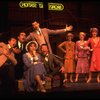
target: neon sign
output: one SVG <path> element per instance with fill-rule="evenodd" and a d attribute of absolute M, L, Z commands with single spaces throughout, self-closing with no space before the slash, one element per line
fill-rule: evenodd
<path fill-rule="evenodd" d="M 43 8 L 43 2 L 39 2 L 29 1 L 21 1 L 19 4 L 20 7 L 23 8 Z M 48 3 L 48 10 L 52 10 L 61 11 L 64 9 L 64 5 L 60 3 Z"/>

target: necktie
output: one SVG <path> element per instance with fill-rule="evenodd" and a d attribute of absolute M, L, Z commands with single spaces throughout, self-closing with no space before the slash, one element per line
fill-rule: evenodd
<path fill-rule="evenodd" d="M 39 29 L 38 31 L 39 35 L 41 35 L 41 31 Z"/>
<path fill-rule="evenodd" d="M 23 44 L 21 42 L 20 47 L 20 49 L 23 50 Z"/>

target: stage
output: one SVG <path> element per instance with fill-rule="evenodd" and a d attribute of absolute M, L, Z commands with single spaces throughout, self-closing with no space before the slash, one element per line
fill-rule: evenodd
<path fill-rule="evenodd" d="M 14 94 L 13 95 L 8 93 L 7 95 L 6 93 L 1 96 L 0 97 L 0 98 L 5 99 L 11 99 L 9 98 L 14 99 L 35 99 L 33 98 L 38 99 L 58 99 L 56 98 L 61 99 L 77 99 L 75 98 L 80 99 L 84 98 L 87 99 L 91 99 L 89 98 L 93 99 L 100 98 L 100 83 L 98 83 L 94 81 L 93 81 L 89 83 L 82 82 L 72 83 L 67 83 L 65 88 L 65 86 L 59 87 L 54 88 L 47 90 L 47 93 L 43 93 L 37 92 L 36 91 L 28 93 L 29 92 L 18 92 Z"/>
<path fill-rule="evenodd" d="M 84 98 L 87 99 L 91 99 L 89 98 L 93 99 L 100 98 L 100 82 L 99 84 L 96 80 L 96 77 L 97 73 L 94 73 L 93 77 L 90 83 L 86 83 L 86 81 L 84 77 L 80 75 L 79 80 L 78 82 L 72 82 L 74 83 L 68 82 L 63 86 L 62 84 L 62 86 L 54 87 L 50 89 L 47 89 L 47 93 L 42 93 L 35 91 L 28 93 L 30 92 L 20 91 L 21 92 L 17 91 L 16 93 L 10 94 L 8 90 L 8 93 L 6 90 L 5 93 L 2 93 L 2 91 L 0 91 L 0 100 L 1 98 L 4 99 L 11 99 L 9 98 L 14 99 L 35 99 L 33 98 L 38 99 L 55 99 L 53 98 L 58 99 L 56 98 L 61 99 L 76 99 L 74 98 L 80 99 Z M 72 78 L 75 78 L 75 74 L 74 77 Z"/>

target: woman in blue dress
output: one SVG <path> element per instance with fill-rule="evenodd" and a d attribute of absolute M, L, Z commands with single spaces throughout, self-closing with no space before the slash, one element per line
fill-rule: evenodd
<path fill-rule="evenodd" d="M 27 52 L 23 55 L 24 69 L 24 78 L 26 81 L 25 87 L 27 91 L 31 91 L 32 89 L 32 84 L 37 85 L 39 91 L 40 90 L 42 92 L 46 92 L 46 90 L 43 85 L 43 83 L 42 83 L 45 78 L 46 72 L 43 64 L 42 64 L 40 56 L 36 51 L 38 47 L 38 45 L 36 41 L 31 41 L 27 43 L 26 46 L 26 50 Z"/>

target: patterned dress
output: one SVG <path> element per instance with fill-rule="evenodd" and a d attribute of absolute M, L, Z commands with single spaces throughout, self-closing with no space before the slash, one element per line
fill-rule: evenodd
<path fill-rule="evenodd" d="M 75 43 L 74 42 L 70 42 L 66 41 L 64 44 L 64 46 L 66 50 L 65 58 L 64 65 L 66 74 L 67 73 L 71 73 L 75 72 L 75 65 L 74 58 L 75 50 L 74 52 L 75 48 Z"/>
<path fill-rule="evenodd" d="M 89 50 L 89 49 L 90 48 L 86 47 L 85 46 L 86 41 L 85 40 L 83 44 L 80 43 L 80 41 L 77 41 L 76 43 L 75 56 L 77 56 L 77 62 L 76 69 L 76 73 L 88 73 L 89 71 L 89 61 L 88 57 L 89 59 L 89 53 L 90 55 Z"/>

